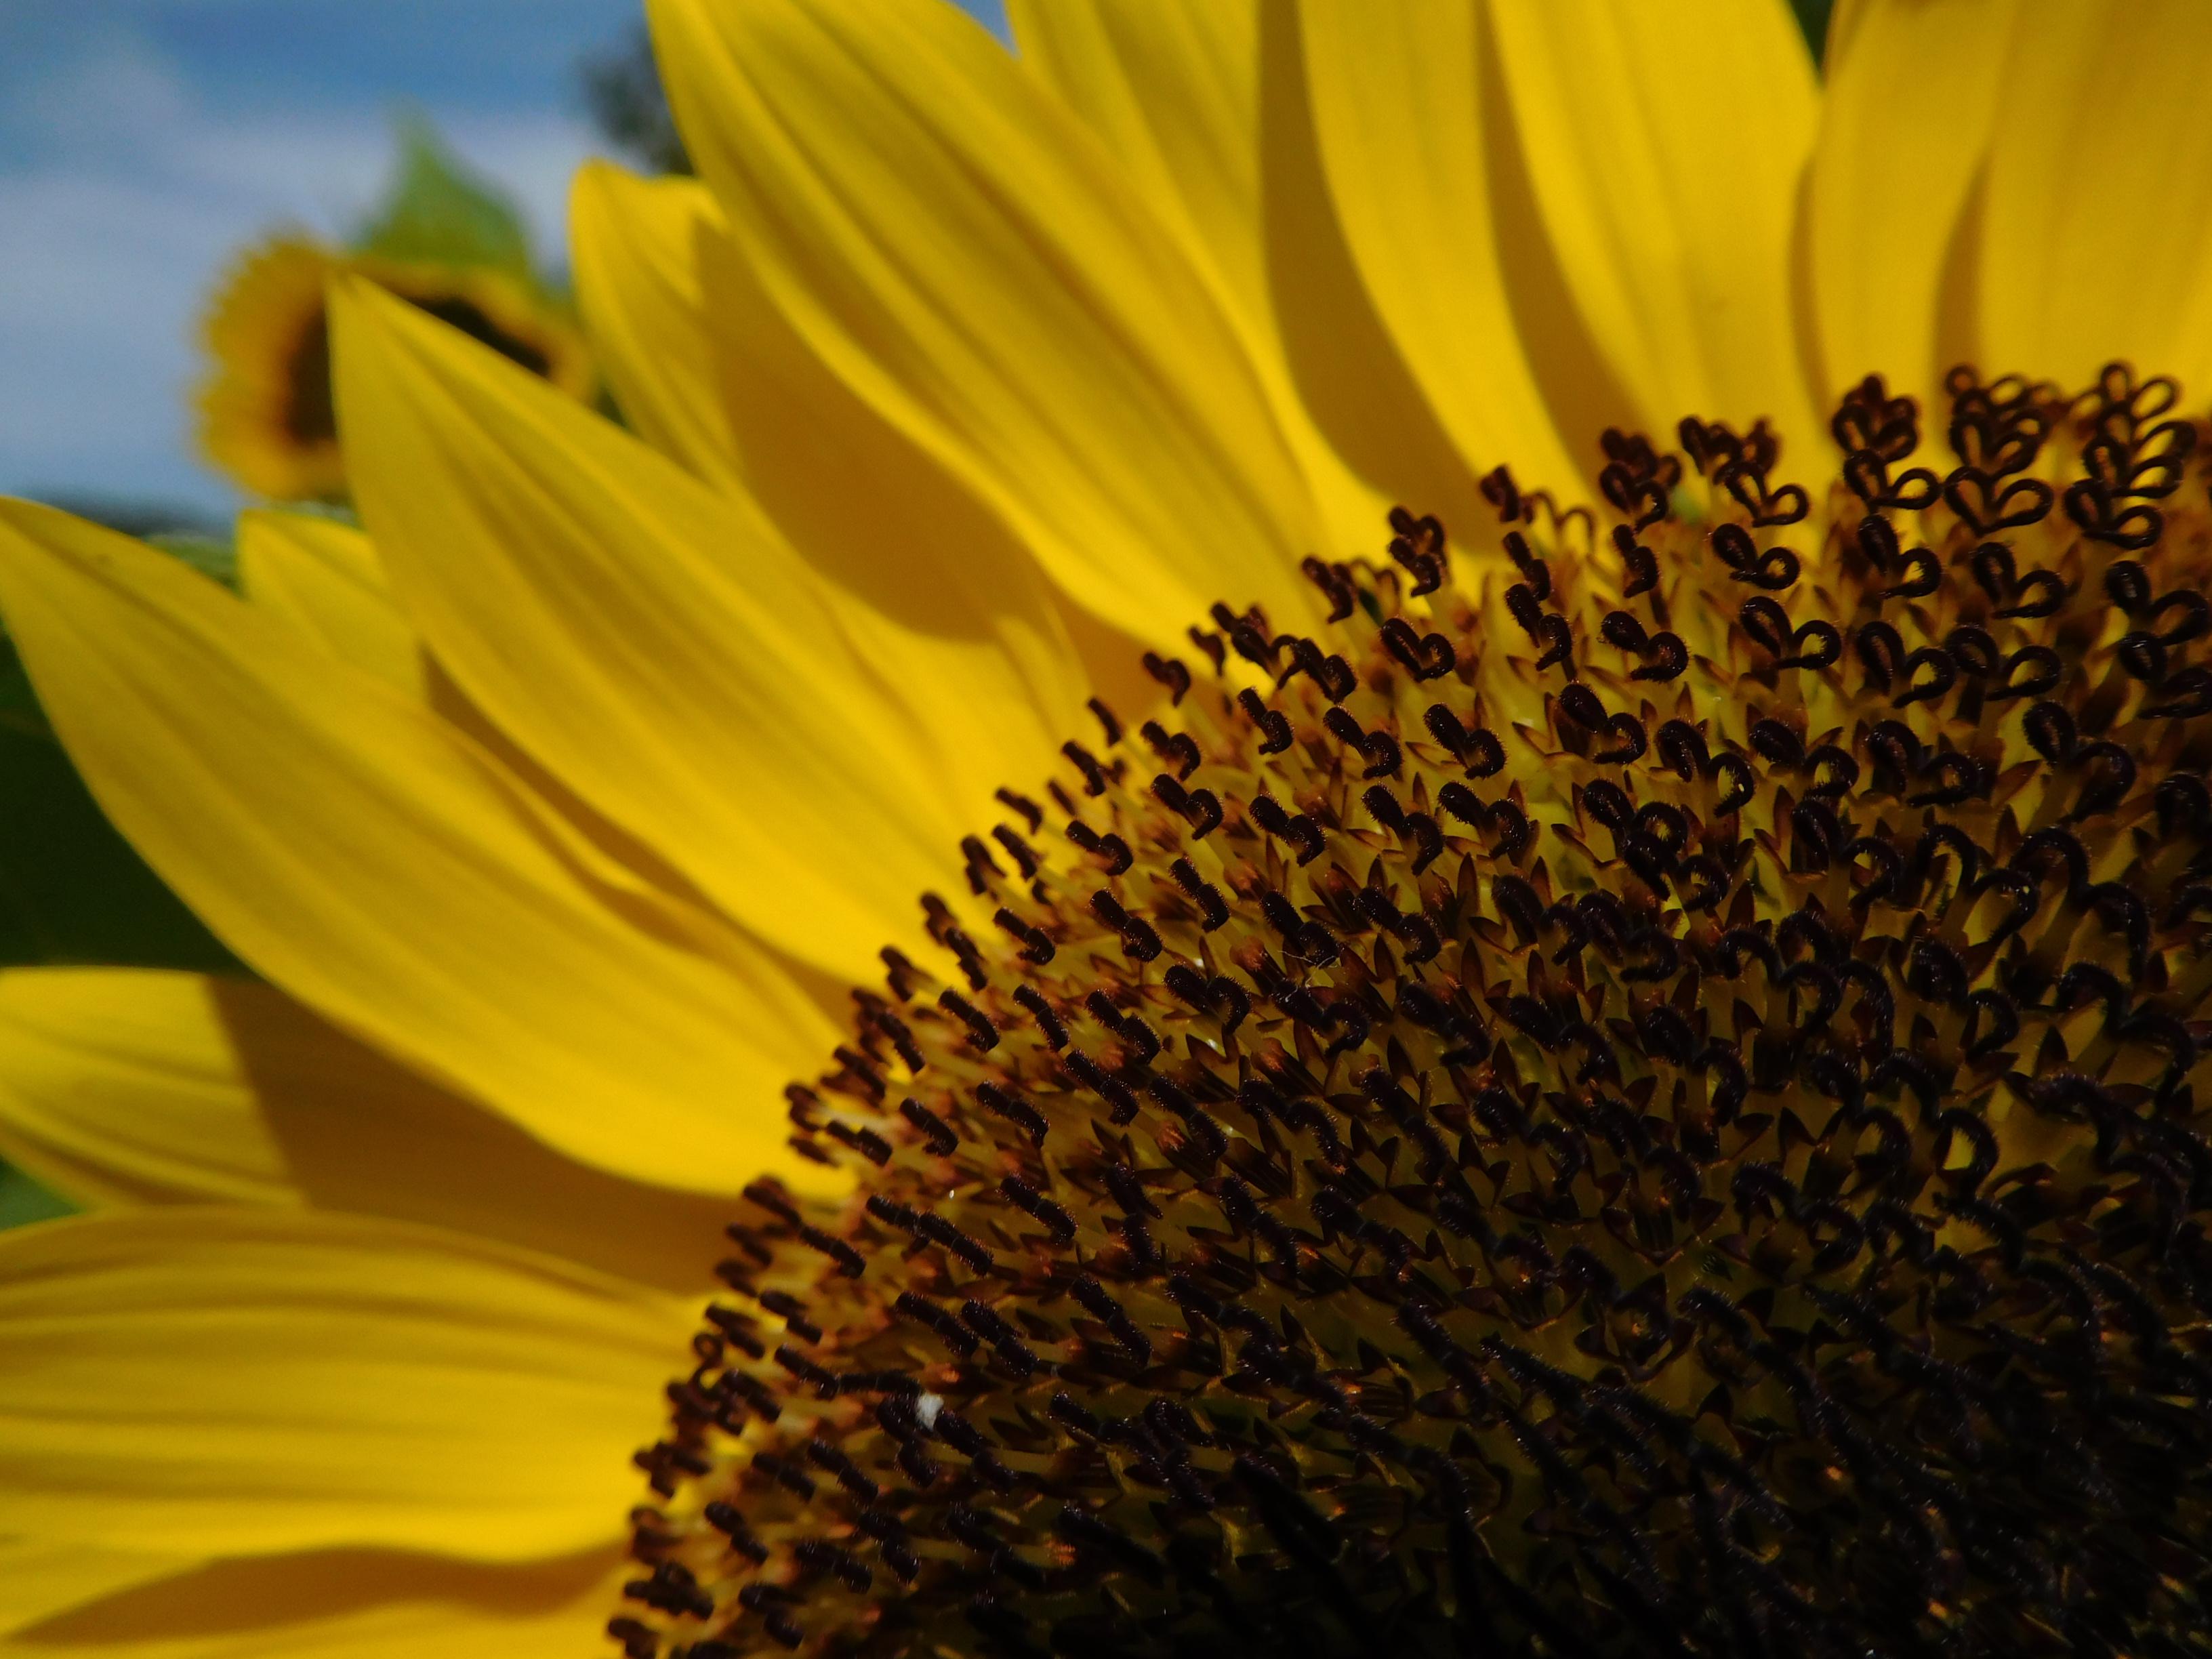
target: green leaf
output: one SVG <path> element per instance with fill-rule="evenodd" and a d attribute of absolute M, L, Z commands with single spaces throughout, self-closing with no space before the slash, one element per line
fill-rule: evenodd
<path fill-rule="evenodd" d="M 11 642 L 0 636 L 0 966 L 90 963 L 243 972 L 242 965 L 166 886 L 104 816 L 47 724 Z"/>
<path fill-rule="evenodd" d="M 513 198 L 489 179 L 468 170 L 420 117 L 407 117 L 399 124 L 400 167 L 382 206 L 354 240 L 356 251 L 404 261 L 492 267 L 528 281 L 532 279 L 530 243 L 525 223 Z"/>
<path fill-rule="evenodd" d="M 1805 36 L 1816 69 L 1822 67 L 1827 35 L 1835 0 L 1791 0 L 1792 9 Z"/>
<path fill-rule="evenodd" d="M 144 538 L 149 543 L 233 591 L 238 587 L 236 549 L 232 542 L 226 538 L 193 533 L 155 533 Z"/>
<path fill-rule="evenodd" d="M 76 1206 L 43 1187 L 27 1174 L 11 1165 L 0 1163 L 0 1230 L 75 1213 Z"/>

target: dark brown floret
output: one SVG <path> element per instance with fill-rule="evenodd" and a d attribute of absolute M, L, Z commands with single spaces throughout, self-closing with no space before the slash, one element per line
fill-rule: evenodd
<path fill-rule="evenodd" d="M 1821 498 L 1779 478 L 1772 434 L 1685 421 L 1679 456 L 1608 433 L 1601 515 L 1486 478 L 1495 555 L 1449 554 L 1437 521 L 1395 513 L 1387 562 L 1308 563 L 1326 622 L 1304 636 L 1218 606 L 1195 663 L 1147 658 L 1165 702 L 1097 754 L 1071 742 L 1058 815 L 1005 793 L 1025 828 L 967 848 L 974 907 L 929 901 L 938 974 L 897 956 L 829 1079 L 793 1096 L 799 1139 L 858 1180 L 842 1209 L 757 1186 L 691 1374 L 676 1382 L 615 1637 L 632 1659 L 753 1654 L 2212 1655 L 2212 1148 L 2197 1095 L 2212 1035 L 2211 523 L 2172 386 L 2112 369 L 2087 394 L 1953 375 L 1946 465 L 1921 441 L 1919 410 L 1870 379 L 1835 414 L 1843 474 Z"/>

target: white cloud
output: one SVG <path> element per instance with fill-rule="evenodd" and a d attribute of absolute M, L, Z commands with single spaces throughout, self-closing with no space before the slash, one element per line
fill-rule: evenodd
<path fill-rule="evenodd" d="M 177 68 L 140 33 L 110 21 L 85 36 L 71 56 L 42 73 L 18 76 L 9 88 L 9 125 L 20 132 L 38 134 L 52 145 L 86 154 L 125 150 L 191 115 L 191 94 Z"/>
<path fill-rule="evenodd" d="M 4 89 L 6 147 L 23 159 L 0 172 L 0 489 L 163 496 L 220 510 L 232 497 L 192 461 L 186 398 L 197 371 L 192 332 L 210 285 L 240 247 L 277 224 L 343 234 L 374 204 L 393 158 L 392 111 L 360 104 L 283 111 L 219 107 L 199 95 L 146 35 L 112 24 L 81 43 L 70 58 Z M 428 112 L 457 151 L 516 194 L 547 252 L 558 253 L 568 179 L 594 143 L 582 121 L 556 112 L 488 112 L 431 108 Z"/>

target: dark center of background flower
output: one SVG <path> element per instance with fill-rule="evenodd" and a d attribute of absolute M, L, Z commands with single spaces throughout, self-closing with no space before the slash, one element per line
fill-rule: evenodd
<path fill-rule="evenodd" d="M 1820 496 L 1776 481 L 1772 436 L 1686 421 L 1681 459 L 1608 433 L 1602 516 L 1486 481 L 1504 561 L 1449 555 L 1436 521 L 1395 514 L 1389 563 L 1307 564 L 1334 616 L 1310 637 L 1219 606 L 1188 660 L 1146 659 L 1166 693 L 1156 718 L 1066 749 L 1066 775 L 965 848 L 973 910 L 925 900 L 941 963 L 890 962 L 830 1076 L 789 1091 L 796 1147 L 858 1174 L 851 1203 L 819 1210 L 757 1184 L 663 1440 L 638 1455 L 656 1497 L 634 1516 L 640 1572 L 611 1629 L 635 1659 L 775 1650 L 1477 1654 L 2196 1653 L 2212 1623 L 2212 1420 L 2207 1415 L 2212 1159 L 2189 1078 L 2205 1038 L 2212 673 L 2201 665 L 2212 538 L 2172 386 L 2112 370 L 2087 395 L 1954 374 L 1948 472 L 1917 465 L 1917 411 L 1869 380 L 1834 416 L 1844 472 Z"/>
<path fill-rule="evenodd" d="M 283 417 L 287 434 L 302 445 L 335 443 L 337 437 L 331 356 L 327 315 L 319 306 L 303 324 L 297 342 L 286 360 L 287 389 Z M 541 378 L 550 372 L 551 360 L 541 347 L 506 331 L 474 301 L 455 294 L 401 294 L 410 303 Z"/>

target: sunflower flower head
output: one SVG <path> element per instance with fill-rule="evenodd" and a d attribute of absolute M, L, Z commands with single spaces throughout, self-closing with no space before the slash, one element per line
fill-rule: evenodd
<path fill-rule="evenodd" d="M 264 983 L 1 982 L 0 1143 L 149 1207 L 0 1237 L 0 1424 L 7 1538 L 102 1580 L 29 1613 L 40 1648 L 222 1636 L 269 1651 L 621 1650 L 625 1659 L 1161 1654 L 2177 1659 L 2212 1655 L 2212 1152 L 2199 1098 L 2212 1048 L 2212 526 L 2206 512 L 2205 129 L 2173 118 L 2212 71 L 2212 14 L 2186 0 L 2062 8 L 1872 0 L 1838 9 L 1823 83 L 1780 6 L 1010 0 L 1014 53 L 939 0 L 653 0 L 653 42 L 696 179 L 585 170 L 572 202 L 579 304 L 625 421 L 617 428 L 530 373 L 488 297 L 455 329 L 364 280 L 330 284 L 331 395 L 357 516 L 249 514 L 234 593 L 52 508 L 0 503 L 0 605 L 53 725 L 112 819 Z"/>
<path fill-rule="evenodd" d="M 1609 431 L 1601 507 L 1560 505 L 1493 471 L 1471 549 L 1401 508 L 1386 558 L 1306 564 L 1329 619 L 1310 633 L 1220 605 L 1182 659 L 1148 656 L 1159 706 L 1066 746 L 1066 771 L 963 848 L 970 896 L 923 898 L 939 958 L 896 954 L 827 1075 L 788 1091 L 796 1149 L 857 1177 L 842 1210 L 757 1184 L 649 1473 L 618 1637 L 634 1659 L 769 1651 L 1385 1651 L 1711 1652 L 1756 1632 L 1861 1651 L 1989 1650 L 2091 1632 L 2113 1652 L 2172 1640 L 2197 1619 L 2212 1438 L 2199 1412 L 2208 1154 L 2187 1073 L 2207 988 L 2183 943 L 2205 908 L 2207 672 L 2183 655 L 2207 629 L 2208 523 L 2185 493 L 2198 437 L 2172 386 L 2112 368 L 2085 393 L 1955 371 L 1932 443 L 1913 404 L 1869 379 L 1834 414 L 1841 478 L 1794 482 L 1770 430 L 1684 421 L 1677 453 Z"/>

